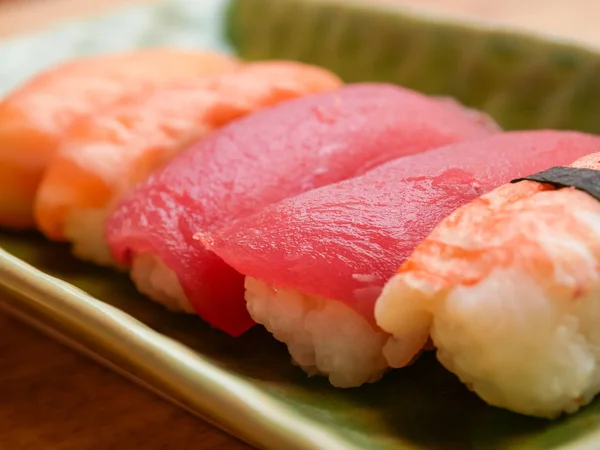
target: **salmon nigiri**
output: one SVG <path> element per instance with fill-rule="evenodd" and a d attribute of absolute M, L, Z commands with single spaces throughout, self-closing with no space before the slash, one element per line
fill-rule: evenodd
<path fill-rule="evenodd" d="M 237 61 L 227 56 L 212 53 L 172 49 L 153 49 L 127 53 L 89 57 L 61 64 L 35 77 L 11 93 L 0 102 L 0 226 L 23 228 L 34 226 L 32 209 L 36 189 L 46 166 L 56 151 L 58 142 L 76 119 L 92 114 L 126 95 L 167 82 L 221 72 L 237 65 Z"/>
<path fill-rule="evenodd" d="M 554 418 L 565 412 L 572 413 L 590 401 L 600 390 L 600 169 L 600 152 L 578 159 L 569 167 L 560 166 L 523 178 L 532 179 L 504 185 L 454 212 L 434 229 L 388 283 L 377 304 L 376 317 L 379 325 L 393 335 L 397 348 L 403 348 L 406 361 L 419 350 L 406 344 L 419 335 L 425 340 L 430 331 L 439 361 L 489 404 L 527 415 Z"/>
<path fill-rule="evenodd" d="M 295 62 L 273 61 L 243 65 L 233 71 L 192 81 L 159 87 L 153 91 L 126 98 L 102 112 L 77 123 L 69 130 L 69 136 L 60 143 L 58 154 L 50 164 L 40 185 L 35 204 L 35 216 L 39 228 L 51 239 L 72 241 L 77 256 L 103 264 L 113 263 L 104 240 L 104 222 L 119 200 L 139 182 L 185 147 L 198 140 L 216 128 L 255 110 L 309 94 L 336 89 L 342 82 L 328 70 Z"/>
<path fill-rule="evenodd" d="M 398 343 L 375 324 L 374 308 L 378 294 L 399 265 L 436 224 L 458 207 L 505 182 L 555 163 L 565 163 L 598 147 L 600 138 L 576 133 L 545 132 L 510 132 L 456 144 L 390 162 L 359 177 L 326 186 L 280 202 L 224 228 L 199 234 L 205 245 L 245 277 L 247 307 L 253 319 L 262 324 L 279 340 L 286 343 L 294 361 L 310 374 L 324 374 L 336 387 L 351 387 L 378 380 L 391 363 L 408 364 L 415 353 L 407 353 L 406 348 L 422 348 L 428 335 L 408 334 Z M 414 316 L 410 315 L 405 320 L 410 323 Z"/>
<path fill-rule="evenodd" d="M 253 325 L 246 309 L 243 294 L 243 277 L 206 250 L 193 236 L 196 232 L 222 226 L 251 214 L 272 203 L 308 190 L 355 176 L 394 158 L 427 151 L 444 144 L 495 134 L 499 128 L 484 116 L 451 102 L 441 101 L 392 85 L 368 83 L 344 86 L 335 90 L 289 101 L 264 109 L 225 126 L 178 155 L 133 190 L 119 205 L 107 223 L 106 238 L 113 255 L 120 263 L 131 266 L 131 275 L 139 290 L 173 309 L 195 312 L 212 325 L 233 335 L 239 335 Z"/>

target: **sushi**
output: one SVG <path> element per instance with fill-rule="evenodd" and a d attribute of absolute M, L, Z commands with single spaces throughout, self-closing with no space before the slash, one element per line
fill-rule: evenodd
<path fill-rule="evenodd" d="M 165 82 L 217 73 L 234 67 L 239 63 L 234 58 L 214 53 L 160 48 L 126 53 L 97 56 L 67 62 L 50 69 L 28 81 L 0 101 L 0 227 L 31 228 L 35 225 L 32 211 L 35 193 L 45 168 L 57 149 L 57 143 L 76 119 L 94 114 L 100 109 L 128 94 L 142 91 Z"/>
<path fill-rule="evenodd" d="M 40 184 L 35 198 L 34 213 L 37 225 L 50 239 L 71 241 L 76 256 L 104 265 L 114 264 L 104 240 L 104 222 L 120 199 L 136 185 L 179 152 L 217 128 L 258 109 L 294 98 L 338 88 L 342 81 L 325 69 L 293 62 L 270 61 L 241 65 L 230 71 L 208 77 L 161 86 L 124 99 L 96 114 L 75 123 L 58 146 L 57 154 L 49 164 Z"/>
<path fill-rule="evenodd" d="M 376 306 L 376 321 L 403 349 L 408 360 L 419 348 L 403 344 L 416 335 L 431 335 L 439 361 L 487 403 L 526 415 L 549 418 L 576 411 L 591 400 L 600 390 L 600 189 L 600 152 L 579 159 L 567 167 L 556 161 L 547 163 L 540 174 L 534 168 L 512 183 L 504 185 L 459 209 L 439 224 L 400 267 L 397 274 L 388 282 Z M 569 143 L 560 143 L 567 149 Z"/>
<path fill-rule="evenodd" d="M 389 366 L 397 367 L 406 366 L 426 343 L 428 336 L 426 327 L 415 332 L 404 323 L 419 325 L 422 321 L 419 314 L 408 311 L 401 322 L 407 330 L 398 341 L 389 334 L 394 328 L 377 326 L 374 313 L 375 303 L 385 283 L 433 227 L 457 208 L 515 177 L 522 176 L 553 164 L 563 164 L 598 147 L 600 138 L 576 133 L 540 131 L 536 132 L 509 132 L 456 144 L 389 162 L 358 177 L 322 187 L 272 205 L 255 214 L 222 228 L 199 233 L 197 238 L 226 263 L 245 275 L 245 297 L 251 317 L 287 345 L 294 362 L 308 373 L 328 376 L 330 383 L 338 387 L 352 387 L 379 380 Z M 393 308 L 378 310 L 377 321 L 385 326 L 394 315 Z M 486 259 L 477 262 L 483 265 Z"/>
<path fill-rule="evenodd" d="M 243 277 L 205 249 L 193 236 L 198 232 L 222 226 L 253 213 L 269 204 L 314 188 L 359 175 L 391 159 L 428 150 L 445 144 L 494 134 L 499 130 L 494 123 L 478 113 L 456 104 L 437 100 L 393 85 L 367 84 L 345 85 L 334 91 L 307 96 L 263 109 L 217 130 L 195 145 L 179 154 L 124 198 L 107 222 L 106 239 L 112 255 L 118 263 L 130 268 L 131 276 L 140 291 L 173 310 L 195 312 L 211 325 L 234 336 L 240 335 L 254 324 L 245 308 Z"/>

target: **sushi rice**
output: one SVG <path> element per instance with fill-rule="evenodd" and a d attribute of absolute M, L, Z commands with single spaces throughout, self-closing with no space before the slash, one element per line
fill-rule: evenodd
<path fill-rule="evenodd" d="M 115 261 L 110 252 L 106 242 L 103 238 L 104 232 L 104 224 L 113 209 L 112 204 L 104 208 L 76 208 L 68 212 L 64 224 L 64 235 L 66 240 L 72 243 L 71 251 L 77 258 L 95 263 L 99 265 L 111 266 L 118 269 L 123 269 L 123 267 Z"/>
<path fill-rule="evenodd" d="M 247 276 L 245 282 L 247 308 L 253 320 L 262 325 L 278 340 L 287 345 L 294 364 L 300 367 L 309 375 L 326 375 L 333 386 L 341 388 L 355 387 L 380 380 L 389 367 L 383 352 L 392 337 L 341 302 L 306 295 L 292 289 L 281 289 Z M 189 302 L 174 272 L 168 268 L 160 258 L 150 253 L 142 253 L 133 259 L 130 276 L 140 292 L 152 298 L 173 312 L 194 313 L 193 307 Z M 403 349 L 398 349 L 400 355 L 407 353 Z"/>
<path fill-rule="evenodd" d="M 251 277 L 246 277 L 245 281 L 247 306 L 251 316 L 257 323 L 261 324 L 278 340 L 286 344 L 294 363 L 302 368 L 308 375 L 326 375 L 333 386 L 341 388 L 354 387 L 378 381 L 389 367 L 382 350 L 390 336 L 371 324 L 363 317 L 341 302 L 305 295 L 296 290 L 278 288 Z"/>
<path fill-rule="evenodd" d="M 132 262 L 130 275 L 138 290 L 173 312 L 182 312 L 190 314 L 194 313 L 194 309 L 187 299 L 175 273 L 166 266 L 159 257 L 151 253 L 140 253 Z"/>

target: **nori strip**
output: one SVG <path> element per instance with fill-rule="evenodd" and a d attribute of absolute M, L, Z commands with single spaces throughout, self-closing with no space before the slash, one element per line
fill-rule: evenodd
<path fill-rule="evenodd" d="M 587 193 L 596 199 L 600 201 L 600 171 L 586 168 L 580 168 L 564 166 L 556 166 L 532 175 L 511 180 L 511 184 L 526 180 L 539 182 L 552 185 L 558 188 L 573 187 Z"/>

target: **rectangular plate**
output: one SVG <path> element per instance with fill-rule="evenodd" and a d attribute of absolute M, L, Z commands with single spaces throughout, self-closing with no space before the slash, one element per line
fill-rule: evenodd
<path fill-rule="evenodd" d="M 205 325 L 200 319 L 170 313 L 137 293 L 129 280 L 123 275 L 74 260 L 65 245 L 51 243 L 36 233 L 0 232 L 0 306 L 42 330 L 193 413 L 258 447 L 277 449 L 364 449 L 600 449 L 600 400 L 573 416 L 552 422 L 524 417 L 487 406 L 439 365 L 431 353 L 411 367 L 388 374 L 381 382 L 355 389 L 335 389 L 321 378 L 308 378 L 290 363 L 286 349 L 259 326 L 239 338 L 232 338 Z M 132 7 L 90 21 L 74 23 L 8 41 L 0 46 L 0 61 L 10 61 L 10 65 L 0 64 L 0 94 L 52 63 L 75 56 L 147 46 L 169 44 L 230 51 L 221 31 L 225 2 L 220 0 L 175 1 Z"/>

